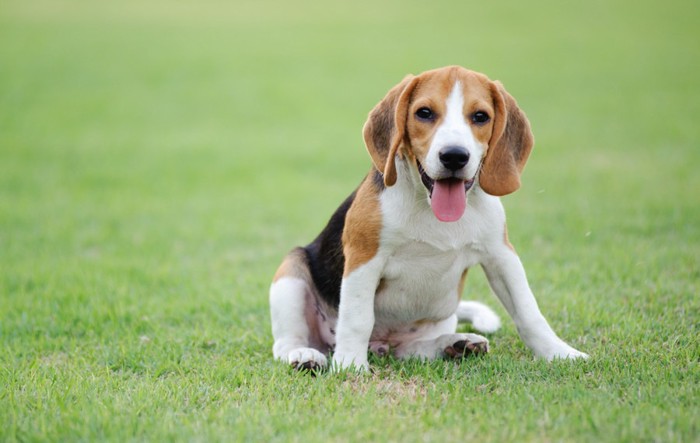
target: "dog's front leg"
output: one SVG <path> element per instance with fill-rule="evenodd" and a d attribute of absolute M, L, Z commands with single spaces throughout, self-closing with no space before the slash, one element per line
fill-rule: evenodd
<path fill-rule="evenodd" d="M 482 264 L 491 287 L 512 318 L 523 341 L 537 356 L 551 360 L 557 358 L 587 358 L 587 354 L 581 352 L 568 345 L 556 335 L 542 314 L 529 286 L 523 266 L 517 254 L 508 247 L 504 247 Z"/>
<path fill-rule="evenodd" d="M 336 334 L 336 344 L 333 359 L 333 369 L 350 369 L 365 370 L 369 368 L 367 355 L 369 342 L 374 325 L 374 300 L 376 289 L 378 285 L 383 261 L 378 256 L 355 269 L 343 277 L 341 286 L 340 301 Z"/>

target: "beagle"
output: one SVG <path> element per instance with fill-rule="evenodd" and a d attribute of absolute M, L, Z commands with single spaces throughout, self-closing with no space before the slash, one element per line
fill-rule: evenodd
<path fill-rule="evenodd" d="M 515 323 L 520 336 L 535 355 L 547 359 L 588 357 L 559 339 L 544 318 L 531 291 L 521 261 L 508 240 L 505 213 L 499 197 L 519 189 L 521 174 L 534 142 L 528 119 L 499 82 L 492 81 L 484 75 L 455 65 L 404 78 L 371 110 L 362 132 L 373 166 L 358 188 L 337 209 L 319 236 L 307 246 L 291 250 L 276 272 L 270 290 L 270 299 L 274 357 L 301 369 L 317 370 L 328 366 L 328 356 L 332 355 L 332 369 L 368 369 L 368 350 L 379 354 L 430 359 L 488 352 L 488 339 L 474 333 L 456 333 L 458 321 L 470 321 L 477 332 L 493 332 L 501 325 L 496 313 L 481 303 L 460 301 L 468 268 L 481 264 L 491 287 Z"/>

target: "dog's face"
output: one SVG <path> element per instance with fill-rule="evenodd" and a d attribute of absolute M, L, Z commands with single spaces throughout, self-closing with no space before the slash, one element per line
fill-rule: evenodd
<path fill-rule="evenodd" d="M 365 142 L 376 167 L 383 173 L 386 186 L 394 185 L 397 177 L 394 161 L 397 154 L 408 160 L 425 189 L 436 217 L 443 221 L 455 221 L 461 218 L 466 206 L 467 193 L 477 182 L 487 192 L 494 195 L 505 195 L 519 188 L 519 176 L 532 147 L 533 139 L 527 119 L 515 102 L 499 83 L 491 81 L 484 75 L 458 67 L 448 67 L 409 77 L 392 89 L 370 114 L 364 129 Z"/>
<path fill-rule="evenodd" d="M 410 99 L 406 119 L 406 138 L 408 142 L 404 146 L 405 155 L 410 158 L 426 190 L 436 217 L 443 221 L 454 221 L 460 218 L 466 206 L 466 194 L 473 186 L 492 133 L 495 112 L 488 81 L 474 73 L 469 72 L 444 70 L 425 75 L 415 88 Z"/>

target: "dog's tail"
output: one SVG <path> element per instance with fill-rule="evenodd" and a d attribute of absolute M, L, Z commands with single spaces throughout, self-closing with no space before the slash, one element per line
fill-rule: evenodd
<path fill-rule="evenodd" d="M 472 324 L 473 328 L 479 332 L 490 333 L 494 332 L 500 328 L 501 324 L 500 318 L 498 316 L 491 308 L 479 302 L 471 301 L 460 301 L 459 305 L 456 312 L 459 322 L 468 322 Z"/>

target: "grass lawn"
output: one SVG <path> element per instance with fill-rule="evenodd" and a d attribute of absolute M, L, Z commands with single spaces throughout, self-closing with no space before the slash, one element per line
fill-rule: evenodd
<path fill-rule="evenodd" d="M 0 441 L 529 441 L 700 442 L 700 80 L 700 5 L 697 1 L 545 2 L 386 1 L 322 2 L 189 1 L 111 2 L 0 0 Z M 592 356 L 588 362 L 535 361 L 489 290 L 481 271 L 471 272 L 464 298 L 485 301 L 504 316 L 504 328 L 491 336 L 492 354 L 458 363 L 373 360 L 374 374 L 304 376 L 272 360 L 267 291 L 273 271 L 289 248 L 310 241 L 370 167 L 359 133 L 367 113 L 404 74 L 457 63 L 501 79 L 529 116 L 537 140 L 519 192 L 503 199 L 509 215 L 509 235 L 522 258 L 544 314 L 561 337 Z"/>

